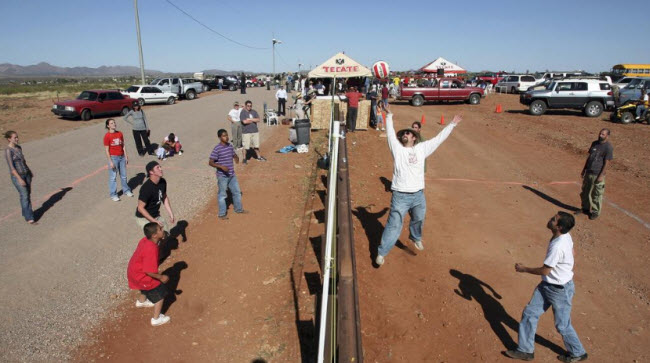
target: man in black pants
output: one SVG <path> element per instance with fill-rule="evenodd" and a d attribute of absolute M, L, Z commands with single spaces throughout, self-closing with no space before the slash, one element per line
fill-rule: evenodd
<path fill-rule="evenodd" d="M 278 102 L 278 115 L 285 115 L 285 108 L 287 97 L 287 91 L 283 88 L 285 87 L 281 85 L 279 90 L 276 93 L 276 98 Z"/>

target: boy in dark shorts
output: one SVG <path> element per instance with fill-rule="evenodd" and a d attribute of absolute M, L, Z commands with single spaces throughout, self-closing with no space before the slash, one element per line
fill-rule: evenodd
<path fill-rule="evenodd" d="M 135 303 L 136 307 L 154 307 L 154 313 L 151 319 L 151 326 L 157 326 L 170 322 L 170 317 L 161 313 L 161 311 L 164 299 L 169 292 L 165 284 L 169 281 L 169 277 L 158 273 L 158 243 L 164 238 L 164 230 L 156 223 L 150 222 L 145 225 L 143 229 L 145 237 L 140 240 L 136 249 L 128 264 L 127 273 L 128 282 L 131 289 L 137 289 L 141 291 L 141 295 Z"/>

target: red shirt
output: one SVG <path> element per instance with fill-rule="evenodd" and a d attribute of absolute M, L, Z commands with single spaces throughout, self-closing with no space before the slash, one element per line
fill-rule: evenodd
<path fill-rule="evenodd" d="M 124 142 L 123 135 L 120 131 L 116 131 L 113 133 L 107 132 L 104 137 L 104 146 L 109 146 L 109 154 L 112 156 L 120 156 L 124 155 Z"/>
<path fill-rule="evenodd" d="M 158 246 L 153 242 L 145 237 L 140 240 L 136 249 L 128 264 L 127 271 L 127 277 L 130 289 L 150 290 L 160 285 L 160 281 L 149 276 L 145 273 L 158 273 L 158 261 L 159 253 Z"/>
<path fill-rule="evenodd" d="M 359 100 L 362 95 L 361 93 L 357 92 L 347 92 L 346 95 L 349 101 L 349 107 L 354 108 L 358 108 L 359 102 Z"/>
<path fill-rule="evenodd" d="M 383 87 L 381 93 L 382 91 L 382 99 L 387 99 L 389 94 L 388 89 L 387 87 Z"/>

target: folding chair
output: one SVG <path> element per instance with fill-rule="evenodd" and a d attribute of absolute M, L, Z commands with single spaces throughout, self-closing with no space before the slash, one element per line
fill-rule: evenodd
<path fill-rule="evenodd" d="M 273 124 L 273 121 L 277 127 L 278 123 L 279 125 L 279 121 L 277 113 L 272 109 L 267 109 L 265 114 L 267 126 L 269 126 Z"/>

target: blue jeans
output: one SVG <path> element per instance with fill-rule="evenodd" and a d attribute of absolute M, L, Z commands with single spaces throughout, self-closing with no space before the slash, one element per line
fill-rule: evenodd
<path fill-rule="evenodd" d="M 572 299 L 575 292 L 574 282 L 570 281 L 561 288 L 542 282 L 537 286 L 530 301 L 524 310 L 521 321 L 519 325 L 519 337 L 518 350 L 527 353 L 534 353 L 534 338 L 539 318 L 549 307 L 553 308 L 556 329 L 562 336 L 565 347 L 571 356 L 580 356 L 586 353 L 571 323 L 571 317 Z"/>
<path fill-rule="evenodd" d="M 110 197 L 117 197 L 117 181 L 116 183 L 117 172 L 119 171 L 123 193 L 132 192 L 127 183 L 126 168 L 126 160 L 124 156 L 111 156 L 111 159 L 115 168 L 110 168 L 110 164 L 108 165 L 109 173 L 109 178 L 108 182 L 109 188 L 109 193 Z"/>
<path fill-rule="evenodd" d="M 34 220 L 34 217 L 30 198 L 31 192 L 31 173 L 29 173 L 21 178 L 26 182 L 25 186 L 20 185 L 17 178 L 12 174 L 11 177 L 13 183 L 18 191 L 20 195 L 20 201 L 22 212 L 22 214 L 26 221 Z"/>
<path fill-rule="evenodd" d="M 217 178 L 218 186 L 218 216 L 225 216 L 227 213 L 227 207 L 226 203 L 227 193 L 227 189 L 230 189 L 233 199 L 234 209 L 236 213 L 241 213 L 243 210 L 241 199 L 242 194 L 239 186 L 238 181 L 235 175 L 229 176 L 223 176 L 219 175 Z"/>
<path fill-rule="evenodd" d="M 647 107 L 646 109 L 645 105 L 638 105 L 636 109 L 636 117 L 641 119 L 645 118 L 646 113 L 647 111 Z"/>
<path fill-rule="evenodd" d="M 409 229 L 410 234 L 408 238 L 415 242 L 421 241 L 422 233 L 422 228 L 426 213 L 426 201 L 423 190 L 413 193 L 408 193 L 392 191 L 391 208 L 385 228 L 383 232 L 380 245 L 378 249 L 378 254 L 385 257 L 395 245 L 400 235 L 404 218 L 408 212 L 411 218 Z"/>

